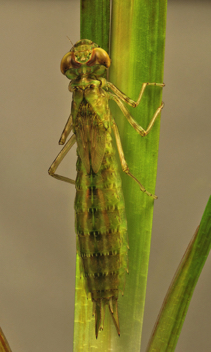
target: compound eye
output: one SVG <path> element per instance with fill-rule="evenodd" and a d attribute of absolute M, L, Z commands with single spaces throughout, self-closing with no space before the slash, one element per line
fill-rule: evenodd
<path fill-rule="evenodd" d="M 72 55 L 71 60 L 72 68 L 77 68 L 81 67 L 81 62 L 80 64 L 77 60 L 76 62 L 75 56 L 73 51 L 72 53 L 71 57 Z"/>
<path fill-rule="evenodd" d="M 73 68 L 78 68 L 82 65 L 80 63 L 75 60 L 75 56 L 73 52 L 69 52 L 62 58 L 61 62 L 60 67 L 61 72 L 65 75 L 65 72 L 70 69 Z"/>
<path fill-rule="evenodd" d="M 92 55 L 90 59 L 86 64 L 87 66 L 102 65 L 106 67 L 107 68 L 111 67 L 110 66 L 111 61 L 109 56 L 106 51 L 100 48 L 96 48 L 94 49 L 93 50 Z"/>

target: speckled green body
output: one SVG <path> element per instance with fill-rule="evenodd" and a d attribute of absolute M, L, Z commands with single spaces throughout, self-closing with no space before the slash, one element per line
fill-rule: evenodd
<path fill-rule="evenodd" d="M 71 113 L 71 124 L 77 145 L 77 170 L 75 207 L 76 217 L 75 225 L 77 237 L 77 247 L 81 263 L 81 271 L 85 279 L 86 292 L 91 295 L 94 306 L 96 338 L 98 335 L 98 331 L 103 328 L 105 312 L 105 306 L 108 305 L 117 333 L 120 334 L 117 302 L 119 291 L 123 292 L 128 263 L 127 221 L 126 221 L 124 200 L 118 166 L 112 143 L 111 130 L 115 125 L 115 121 L 111 115 L 108 102 L 113 96 L 108 89 L 108 82 L 104 77 L 107 69 L 110 65 L 110 59 L 107 53 L 96 44 L 89 40 L 85 39 L 76 43 L 68 54 L 64 56 L 61 63 L 61 70 L 70 80 L 69 89 L 73 94 Z M 64 131 L 68 130 L 68 123 Z"/>
<path fill-rule="evenodd" d="M 125 158 L 117 125 L 109 110 L 109 100 L 114 100 L 130 124 L 142 137 L 147 136 L 163 107 L 163 102 L 156 110 L 146 130 L 135 121 L 126 108 L 124 102 L 133 108 L 138 107 L 146 86 L 156 86 L 163 87 L 164 83 L 143 83 L 137 101 L 132 100 L 122 92 L 113 84 L 105 79 L 106 71 L 110 66 L 111 60 L 107 52 L 88 39 L 82 39 L 75 44 L 67 54 L 62 58 L 60 67 L 63 74 L 70 80 L 69 89 L 73 94 L 71 112 L 60 139 L 58 143 L 64 146 L 48 170 L 49 174 L 57 179 L 76 185 L 76 197 L 75 201 L 76 221 L 77 247 L 81 265 L 81 272 L 84 276 L 87 294 L 91 294 L 93 305 L 93 312 L 95 316 L 95 333 L 97 339 L 99 330 L 103 329 L 105 313 L 105 308 L 107 304 L 118 334 L 120 336 L 120 328 L 118 314 L 118 297 L 119 291 L 124 291 L 125 275 L 128 270 L 128 256 L 127 223 L 125 213 L 125 208 L 120 176 L 118 172 L 118 166 L 112 143 L 111 131 L 113 130 L 122 170 L 138 184 L 142 192 L 156 200 L 157 196 L 147 191 L 139 181 L 130 171 Z M 55 173 L 57 168 L 76 141 L 77 145 L 77 181 Z M 74 132 L 67 142 L 67 138 L 71 131 Z"/>
<path fill-rule="evenodd" d="M 114 150 L 112 144 L 110 130 L 105 130 L 100 132 L 105 134 L 105 145 L 104 154 L 100 168 L 96 174 L 91 168 L 88 174 L 79 154 L 77 164 L 76 195 L 75 204 L 76 220 L 75 224 L 77 236 L 77 243 L 78 251 L 82 261 L 82 266 L 86 284 L 86 290 L 91 293 L 92 300 L 104 299 L 108 299 L 113 296 L 117 299 L 119 288 L 123 290 L 125 273 L 127 269 L 127 225 L 125 213 L 125 208 L 120 176 Z M 76 121 L 81 119 L 85 125 L 84 128 L 91 129 L 97 117 L 92 108 L 84 100 L 77 116 Z"/>

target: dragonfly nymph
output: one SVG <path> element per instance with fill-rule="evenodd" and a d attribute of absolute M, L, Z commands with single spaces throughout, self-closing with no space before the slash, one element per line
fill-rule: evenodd
<path fill-rule="evenodd" d="M 128 254 L 127 225 L 124 200 L 120 176 L 114 148 L 113 149 L 111 132 L 113 129 L 121 164 L 122 170 L 137 182 L 141 190 L 154 199 L 158 198 L 147 191 L 137 179 L 131 174 L 125 159 L 117 126 L 114 118 L 111 114 L 109 107 L 109 100 L 114 100 L 134 129 L 142 136 L 146 136 L 150 131 L 156 119 L 163 107 L 163 103 L 158 107 L 148 126 L 145 130 L 134 120 L 123 103 L 135 107 L 139 105 L 145 89 L 149 85 L 164 87 L 164 83 L 143 83 L 138 99 L 134 101 L 121 92 L 118 88 L 104 78 L 104 75 L 111 63 L 108 53 L 92 41 L 85 39 L 77 42 L 61 60 L 61 72 L 70 80 L 69 91 L 73 93 L 71 112 L 58 144 L 65 145 L 52 164 L 48 171 L 50 175 L 57 179 L 74 184 L 76 188 L 75 207 L 76 217 L 75 228 L 77 236 L 77 248 L 81 261 L 81 267 L 85 281 L 87 294 L 91 294 L 95 317 L 95 333 L 97 338 L 99 332 L 103 327 L 106 305 L 108 307 L 118 334 L 120 335 L 120 330 L 118 314 L 118 293 L 124 290 L 126 272 L 128 272 Z M 57 168 L 75 142 L 77 145 L 77 176 L 75 181 L 69 178 L 55 173 Z M 67 138 L 71 131 L 74 132 L 66 143 Z"/>

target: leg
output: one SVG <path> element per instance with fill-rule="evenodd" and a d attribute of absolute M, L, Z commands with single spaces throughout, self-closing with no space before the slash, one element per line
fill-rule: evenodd
<path fill-rule="evenodd" d="M 147 135 L 150 131 L 157 117 L 161 111 L 164 105 L 163 101 L 161 105 L 158 109 L 157 109 L 148 126 L 146 130 L 143 129 L 132 117 L 120 99 L 120 98 L 115 95 L 111 93 L 109 93 L 109 95 L 110 99 L 114 100 L 117 104 L 133 128 L 143 137 Z"/>
<path fill-rule="evenodd" d="M 59 141 L 59 145 L 63 145 L 65 142 L 72 129 L 72 116 L 70 113 L 70 115 L 65 126 Z"/>
<path fill-rule="evenodd" d="M 49 175 L 59 180 L 60 180 L 73 184 L 75 184 L 75 181 L 69 178 L 56 174 L 55 173 L 55 172 L 63 159 L 74 144 L 76 141 L 76 137 L 74 133 L 71 137 L 60 152 L 50 167 L 48 171 Z"/>
<path fill-rule="evenodd" d="M 138 180 L 131 174 L 125 159 L 123 150 L 117 125 L 115 123 L 113 119 L 113 125 L 112 125 L 114 132 L 117 145 L 118 152 L 119 154 L 121 164 L 123 172 L 124 172 L 132 178 L 137 182 L 142 192 L 144 192 L 149 196 L 150 196 L 155 199 L 159 198 L 157 196 L 152 194 L 147 191 L 146 190 Z"/>
<path fill-rule="evenodd" d="M 143 95 L 145 88 L 150 85 L 155 86 L 161 87 L 161 88 L 165 86 L 165 84 L 163 83 L 143 83 L 142 86 L 141 90 L 138 97 L 137 101 L 132 100 L 119 90 L 116 86 L 109 82 L 107 82 L 107 86 L 114 92 L 116 96 L 120 98 L 120 99 L 124 101 L 129 105 L 133 107 L 137 107 L 139 104 Z"/>

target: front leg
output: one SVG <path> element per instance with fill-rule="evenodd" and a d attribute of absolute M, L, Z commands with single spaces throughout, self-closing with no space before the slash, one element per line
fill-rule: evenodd
<path fill-rule="evenodd" d="M 72 124 L 72 116 L 70 113 L 70 115 L 65 126 L 59 141 L 59 145 L 64 145 L 64 142 L 65 144 L 67 138 L 71 131 L 73 127 Z"/>
<path fill-rule="evenodd" d="M 111 89 L 115 94 L 117 97 L 124 101 L 129 105 L 135 108 L 136 107 L 138 106 L 140 102 L 144 92 L 147 86 L 157 86 L 162 88 L 166 85 L 163 83 L 151 83 L 147 82 L 142 84 L 142 87 L 138 97 L 137 101 L 135 101 L 131 99 L 122 92 L 114 85 L 110 82 L 107 82 L 107 87 Z"/>
<path fill-rule="evenodd" d="M 123 150 L 119 133 L 118 128 L 113 118 L 112 120 L 112 126 L 114 133 L 116 141 L 118 151 L 120 159 L 121 166 L 123 171 L 124 172 L 134 180 L 139 186 L 142 192 L 146 193 L 146 194 L 154 199 L 157 199 L 158 197 L 147 191 L 141 183 L 135 177 L 130 171 L 124 156 L 124 154 Z"/>
<path fill-rule="evenodd" d="M 143 129 L 133 118 L 128 111 L 125 106 L 120 99 L 120 98 L 115 95 L 111 93 L 109 93 L 109 98 L 115 101 L 133 128 L 143 137 L 147 135 L 150 131 L 157 117 L 161 111 L 164 106 L 164 105 L 163 101 L 160 107 L 159 106 L 152 118 L 146 130 Z"/>
<path fill-rule="evenodd" d="M 50 167 L 48 171 L 49 175 L 59 180 L 67 182 L 73 184 L 75 184 L 75 181 L 69 178 L 56 174 L 55 173 L 55 172 L 63 159 L 74 144 L 76 141 L 76 137 L 74 133 L 71 137 L 60 152 Z"/>

